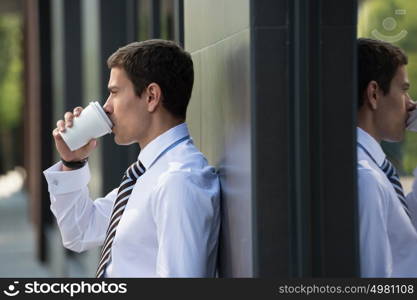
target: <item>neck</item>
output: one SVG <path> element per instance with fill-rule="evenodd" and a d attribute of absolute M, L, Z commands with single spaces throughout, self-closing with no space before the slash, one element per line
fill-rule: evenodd
<path fill-rule="evenodd" d="M 146 136 L 138 141 L 141 149 L 145 148 L 150 142 L 156 138 L 170 129 L 184 122 L 186 120 L 170 117 L 166 117 L 168 118 L 161 118 L 165 121 L 162 122 L 162 120 L 157 120 L 151 121 L 151 126 L 150 126 Z"/>
<path fill-rule="evenodd" d="M 380 135 L 379 136 L 377 128 L 375 125 L 374 119 L 372 114 L 366 111 L 359 111 L 357 117 L 358 115 L 358 127 L 365 131 L 366 132 L 370 135 L 379 143 L 381 143 L 382 139 Z"/>

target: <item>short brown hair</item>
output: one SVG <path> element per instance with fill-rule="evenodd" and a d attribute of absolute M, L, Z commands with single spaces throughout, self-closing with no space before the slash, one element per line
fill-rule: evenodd
<path fill-rule="evenodd" d="M 162 92 L 162 104 L 169 112 L 175 116 L 185 119 L 187 107 L 190 99 L 194 80 L 193 62 L 189 53 L 185 51 L 173 41 L 154 39 L 145 41 L 131 43 L 119 49 L 108 58 L 107 62 L 108 68 L 119 67 L 124 69 L 134 86 L 136 94 L 140 96 L 148 85 L 153 82 L 158 84 L 161 88 Z"/>
<path fill-rule="evenodd" d="M 382 41 L 364 38 L 360 38 L 357 43 L 358 47 L 358 109 L 360 109 L 364 102 L 364 94 L 370 81 L 376 81 L 383 92 L 385 94 L 389 93 L 390 85 L 393 78 L 398 68 L 403 65 L 407 65 L 408 59 L 406 55 L 402 49 L 389 43 Z"/>

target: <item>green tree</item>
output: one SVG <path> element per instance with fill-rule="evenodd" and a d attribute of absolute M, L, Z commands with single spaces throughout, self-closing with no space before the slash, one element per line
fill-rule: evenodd
<path fill-rule="evenodd" d="M 20 15 L 16 14 L 5 14 L 0 16 L 0 164 L 0 173 L 13 167 L 15 154 L 20 149 L 12 149 L 17 139 L 21 139 L 21 137 L 15 135 L 16 130 L 21 124 L 21 117 L 23 97 L 22 74 L 22 21 Z"/>

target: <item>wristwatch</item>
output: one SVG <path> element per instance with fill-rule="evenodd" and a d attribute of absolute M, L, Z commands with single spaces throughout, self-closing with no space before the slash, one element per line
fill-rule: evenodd
<path fill-rule="evenodd" d="M 88 157 L 84 159 L 79 161 L 65 161 L 65 160 L 61 158 L 63 165 L 67 167 L 76 170 L 74 169 L 78 169 L 84 167 L 88 160 Z"/>

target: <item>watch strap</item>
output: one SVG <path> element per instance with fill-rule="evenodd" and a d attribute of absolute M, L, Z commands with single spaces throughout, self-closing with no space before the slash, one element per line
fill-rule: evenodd
<path fill-rule="evenodd" d="M 82 159 L 84 160 L 76 161 L 65 161 L 65 160 L 61 158 L 61 160 L 64 166 L 65 166 L 72 169 L 79 169 L 83 167 L 84 167 L 88 160 L 88 158 Z"/>

